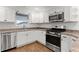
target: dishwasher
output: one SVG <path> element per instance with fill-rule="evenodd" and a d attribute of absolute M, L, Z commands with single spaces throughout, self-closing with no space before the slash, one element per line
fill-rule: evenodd
<path fill-rule="evenodd" d="M 1 35 L 1 51 L 5 51 L 12 48 L 16 47 L 16 34 L 13 32 L 2 32 Z"/>

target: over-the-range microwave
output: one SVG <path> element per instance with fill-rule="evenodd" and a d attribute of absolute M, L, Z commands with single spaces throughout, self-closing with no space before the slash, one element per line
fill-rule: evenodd
<path fill-rule="evenodd" d="M 60 12 L 62 13 L 52 14 L 54 15 L 49 15 L 49 22 L 63 22 L 64 20 L 64 12 Z"/>

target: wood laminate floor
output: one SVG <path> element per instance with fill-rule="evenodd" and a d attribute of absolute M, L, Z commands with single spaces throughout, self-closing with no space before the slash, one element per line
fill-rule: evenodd
<path fill-rule="evenodd" d="M 40 43 L 39 42 L 35 42 L 30 44 L 29 44 L 22 47 L 17 48 L 7 51 L 8 52 L 54 52 L 48 48 Z"/>

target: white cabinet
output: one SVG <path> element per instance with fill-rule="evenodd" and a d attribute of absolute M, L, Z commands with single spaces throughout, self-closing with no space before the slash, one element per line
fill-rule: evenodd
<path fill-rule="evenodd" d="M 36 32 L 32 30 L 33 31 L 28 31 L 28 36 L 29 34 L 28 39 L 30 44 L 31 43 L 37 40 L 36 36 L 37 38 L 37 33 Z"/>
<path fill-rule="evenodd" d="M 0 40 L 1 44 L 1 51 L 7 50 L 12 48 L 16 47 L 16 40 L 15 33 L 7 32 L 2 32 L 1 35 L 1 39 L 0 37 L 1 41 Z"/>
<path fill-rule="evenodd" d="M 3 22 L 15 22 L 15 10 L 10 7 L 0 7 L 0 21 Z"/>
<path fill-rule="evenodd" d="M 29 44 L 37 40 L 35 39 L 36 35 L 35 37 L 36 33 L 33 31 L 24 31 L 22 32 L 17 32 L 17 39 L 16 37 L 17 41 L 17 47 L 19 47 L 23 46 L 27 44 Z"/>
<path fill-rule="evenodd" d="M 71 49 L 71 52 L 79 52 L 79 38 L 72 37 L 72 43 L 70 51 Z"/>
<path fill-rule="evenodd" d="M 0 21 L 3 21 L 5 18 L 5 8 L 4 7 L 0 7 Z"/>
<path fill-rule="evenodd" d="M 30 23 L 48 23 L 49 22 L 48 18 L 48 14 L 44 12 L 32 12 L 30 15 Z"/>
<path fill-rule="evenodd" d="M 47 12 L 44 12 L 43 19 L 43 23 L 49 23 L 49 16 Z"/>
<path fill-rule="evenodd" d="M 37 30 L 35 31 L 29 31 L 29 40 L 31 40 L 31 42 L 36 41 L 37 41 L 45 45 L 46 43 L 46 32 L 44 31 Z"/>
<path fill-rule="evenodd" d="M 66 35 L 61 35 L 61 52 L 69 52 L 71 48 L 72 40 L 70 36 Z"/>
<path fill-rule="evenodd" d="M 38 31 L 36 35 L 37 35 L 37 41 L 45 45 L 46 45 L 46 32 L 44 31 Z"/>
<path fill-rule="evenodd" d="M 54 7 L 52 9 L 52 7 L 48 10 L 48 14 L 51 15 L 56 14 L 56 12 L 60 13 L 58 12 L 64 12 L 64 7 L 60 6 L 56 6 Z"/>
<path fill-rule="evenodd" d="M 79 6 L 72 6 L 70 10 L 70 17 L 71 21 L 79 21 Z"/>
<path fill-rule="evenodd" d="M 77 6 L 65 6 L 64 11 L 64 16 L 65 22 L 70 21 L 79 21 L 79 7 Z"/>
<path fill-rule="evenodd" d="M 79 38 L 75 37 L 76 36 L 67 35 L 63 34 L 65 35 L 61 35 L 61 52 L 79 52 Z"/>
<path fill-rule="evenodd" d="M 17 41 L 17 47 L 19 47 L 23 46 L 27 44 L 34 43 L 32 42 L 38 41 L 43 44 L 45 45 L 46 43 L 46 39 L 45 35 L 46 37 L 46 32 L 45 31 L 35 30 L 29 30 L 31 31 L 18 32 L 17 33 L 17 39 L 16 37 Z"/>
<path fill-rule="evenodd" d="M 6 7 L 5 12 L 5 20 L 7 20 L 7 22 L 15 22 L 15 17 L 16 13 L 15 10 L 9 7 Z"/>
<path fill-rule="evenodd" d="M 1 50 L 1 32 L 0 34 L 0 52 Z"/>
<path fill-rule="evenodd" d="M 16 46 L 16 33 L 14 32 L 12 33 L 11 34 L 11 48 L 17 47 Z"/>
<path fill-rule="evenodd" d="M 27 40 L 28 42 L 28 32 L 24 32 L 26 31 L 22 32 L 17 32 L 16 44 L 17 46 L 18 47 L 28 44 Z"/>
<path fill-rule="evenodd" d="M 66 6 L 64 9 L 64 20 L 65 22 L 70 21 L 70 9 L 71 7 L 70 6 Z"/>

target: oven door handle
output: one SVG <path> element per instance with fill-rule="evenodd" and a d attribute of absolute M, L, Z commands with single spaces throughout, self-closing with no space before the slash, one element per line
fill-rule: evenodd
<path fill-rule="evenodd" d="M 45 34 L 48 35 L 58 37 L 62 37 L 60 36 L 50 34 Z"/>

